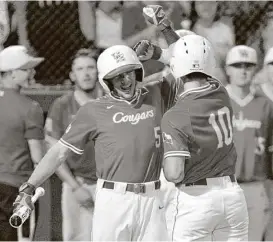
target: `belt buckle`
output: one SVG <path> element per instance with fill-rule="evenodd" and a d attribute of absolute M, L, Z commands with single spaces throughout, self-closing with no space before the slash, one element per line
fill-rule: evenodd
<path fill-rule="evenodd" d="M 145 185 L 143 184 L 139 184 L 137 183 L 133 185 L 134 187 L 134 193 L 138 194 L 141 193 L 145 193 Z"/>

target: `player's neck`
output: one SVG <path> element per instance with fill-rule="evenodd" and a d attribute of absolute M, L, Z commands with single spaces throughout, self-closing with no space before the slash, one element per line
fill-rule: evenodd
<path fill-rule="evenodd" d="M 249 85 L 242 87 L 234 85 L 235 84 L 230 84 L 232 91 L 235 95 L 241 99 L 243 99 L 250 94 L 251 90 L 250 89 L 250 85 Z"/>
<path fill-rule="evenodd" d="M 88 93 L 80 89 L 76 88 L 74 92 L 74 96 L 76 100 L 81 106 L 85 104 L 89 101 L 93 99 L 95 99 L 95 89 L 92 91 Z"/>

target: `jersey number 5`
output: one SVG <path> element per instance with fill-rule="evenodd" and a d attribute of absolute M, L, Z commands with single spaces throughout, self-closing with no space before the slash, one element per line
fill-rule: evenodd
<path fill-rule="evenodd" d="M 225 142 L 226 145 L 232 144 L 231 143 L 233 139 L 233 133 L 232 129 L 230 112 L 229 108 L 225 107 L 223 107 L 217 111 L 217 114 L 211 113 L 209 119 L 209 124 L 211 124 L 215 132 L 218 139 L 218 144 L 217 148 L 222 148 Z M 216 116 L 218 117 L 218 121 L 217 123 Z M 226 119 L 227 120 L 227 124 L 225 121 Z M 225 118 L 225 120 L 224 121 L 224 116 Z"/>
<path fill-rule="evenodd" d="M 155 140 L 155 144 L 156 148 L 159 148 L 161 143 L 160 127 L 161 126 L 156 126 L 158 127 L 154 127 Z"/>

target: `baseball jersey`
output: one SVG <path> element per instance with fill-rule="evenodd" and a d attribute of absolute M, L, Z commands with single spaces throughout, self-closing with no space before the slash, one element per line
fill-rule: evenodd
<path fill-rule="evenodd" d="M 134 103 L 127 102 L 127 101 L 115 98 L 109 94 L 94 101 L 92 101 L 81 107 L 74 120 L 68 128 L 66 132 L 60 140 L 62 144 L 78 154 L 82 154 L 86 143 L 93 140 L 95 143 L 95 156 L 97 172 L 97 177 L 102 179 L 121 182 L 137 183 L 153 181 L 159 179 L 162 156 L 162 144 L 160 126 L 160 121 L 162 117 L 162 102 L 159 87 L 156 86 L 152 87 L 138 89 L 136 99 Z"/>
<path fill-rule="evenodd" d="M 236 152 L 233 141 L 232 124 L 232 117 L 233 113 L 228 95 L 224 87 L 216 80 L 210 79 L 209 83 L 199 88 L 191 89 L 179 95 L 177 102 L 164 116 L 162 120 L 162 129 L 164 148 L 164 159 L 173 156 L 181 156 L 186 158 L 185 163 L 185 175 L 182 183 L 192 183 L 204 178 L 217 177 L 231 175 L 235 173 Z"/>
<path fill-rule="evenodd" d="M 78 103 L 75 99 L 74 92 L 71 92 L 55 100 L 51 107 L 46 120 L 45 130 L 47 135 L 59 140 L 65 132 L 66 129 L 72 121 L 80 107 Z M 84 149 L 84 154 L 81 156 L 77 154 L 73 153 L 68 157 L 66 161 L 73 175 L 83 177 L 90 180 L 95 182 L 97 179 L 96 175 L 95 156 L 94 146 L 93 142 L 89 142 Z"/>
<path fill-rule="evenodd" d="M 2 183 L 16 187 L 19 187 L 22 183 L 27 181 L 33 170 L 33 164 L 28 144 L 28 140 L 44 140 L 44 118 L 42 109 L 38 103 L 22 95 L 17 91 L 10 89 L 0 89 L 0 109 L 1 115 L 0 124 L 0 183 Z"/>
<path fill-rule="evenodd" d="M 231 99 L 231 103 L 234 111 L 233 115 L 234 135 L 235 146 L 236 146 L 238 156 L 236 166 L 236 175 L 239 181 L 248 181 L 263 180 L 272 176 L 272 154 L 271 150 L 273 133 L 273 129 L 272 108 L 270 103 L 266 98 L 255 96 L 251 93 L 243 99 L 241 99 L 232 92 L 231 86 L 226 86 Z"/>

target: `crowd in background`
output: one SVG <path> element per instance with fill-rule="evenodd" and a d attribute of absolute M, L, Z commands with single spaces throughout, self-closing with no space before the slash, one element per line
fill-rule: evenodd
<path fill-rule="evenodd" d="M 37 70 L 36 78 L 38 82 L 47 85 L 61 84 L 68 79 L 69 67 L 69 61 L 71 57 L 80 47 L 96 47 L 99 51 L 115 44 L 125 44 L 132 46 L 139 40 L 148 38 L 154 42 L 164 44 L 161 36 L 154 26 L 148 25 L 142 17 L 142 8 L 147 4 L 158 3 L 155 1 L 80 1 L 1 1 L 1 31 L 0 46 L 4 47 L 16 44 L 22 44 L 38 55 L 45 57 L 45 61 Z M 230 1 L 208 2 L 204 5 L 200 2 L 184 1 L 161 1 L 163 7 L 172 21 L 174 29 L 189 29 L 209 39 L 214 45 L 221 66 L 223 67 L 225 56 L 229 48 L 234 45 L 245 44 L 255 48 L 259 55 L 260 67 L 265 53 L 272 45 L 273 39 L 271 34 L 272 24 L 272 1 L 248 1 L 238 2 Z M 152 61 L 146 66 L 146 75 L 162 70 L 163 66 Z M 223 70 L 219 69 L 217 76 L 226 82 L 226 76 Z"/>
<path fill-rule="evenodd" d="M 118 44 L 125 44 L 133 47 L 139 40 L 148 39 L 164 48 L 168 47 L 164 39 L 156 28 L 146 23 L 142 15 L 142 8 L 148 4 L 161 4 L 173 24 L 174 29 L 187 29 L 205 37 L 212 43 L 220 67 L 216 69 L 215 76 L 225 85 L 229 83 L 225 69 L 227 52 L 235 45 L 246 45 L 255 49 L 258 55 L 257 73 L 253 81 L 257 85 L 270 81 L 270 71 L 263 66 L 265 55 L 273 45 L 273 2 L 263 1 L 163 1 L 79 1 L 0 1 L 0 49 L 13 45 L 24 45 L 31 53 L 45 58 L 44 62 L 36 68 L 36 74 L 32 84 L 38 83 L 44 85 L 72 85 L 68 75 L 71 70 L 71 59 L 80 48 L 89 48 L 95 50 L 99 53 L 106 48 Z M 53 208 L 48 208 L 47 212 L 51 213 L 49 227 L 54 230 L 50 237 L 36 235 L 36 239 L 61 240 L 61 226 L 60 199 L 60 195 L 57 191 L 62 187 L 54 181 L 56 187 L 52 189 L 51 204 Z M 144 65 L 146 77 L 164 70 L 164 64 L 149 59 Z M 273 101 L 273 89 L 269 97 Z M 46 235 L 51 233 L 47 230 Z"/>

